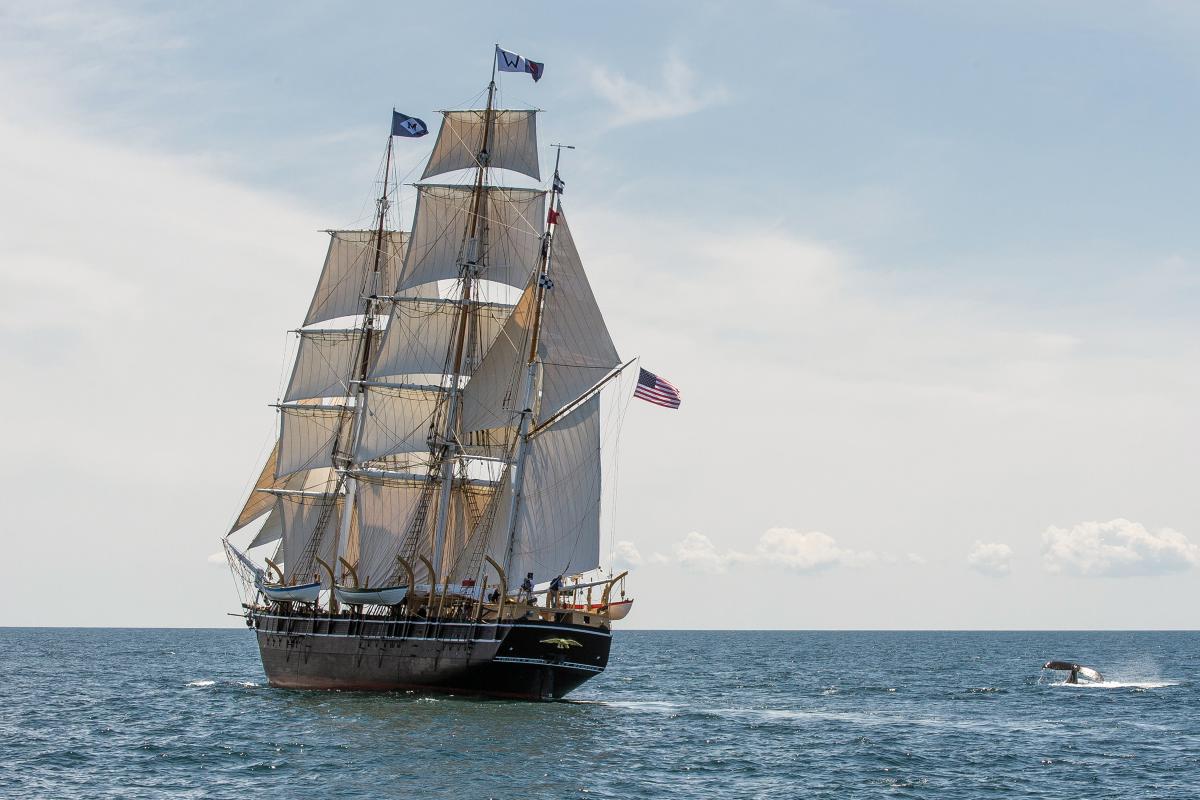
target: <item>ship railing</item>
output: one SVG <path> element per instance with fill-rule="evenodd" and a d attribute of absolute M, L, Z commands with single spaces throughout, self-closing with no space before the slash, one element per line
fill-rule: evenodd
<path fill-rule="evenodd" d="M 486 583 L 477 590 L 473 587 L 426 586 L 424 591 L 411 593 L 401 604 L 394 606 L 351 605 L 331 614 L 317 606 L 287 602 L 268 601 L 257 607 L 260 612 L 281 612 L 290 616 L 302 609 L 307 615 L 377 621 L 402 620 L 417 624 L 447 622 L 461 623 L 473 622 L 479 625 L 494 625 L 499 621 L 526 619 L 539 619 L 545 621 L 569 621 L 581 624 L 601 624 L 607 621 L 610 595 L 614 586 L 623 581 L 627 572 L 611 578 L 568 584 L 556 591 L 546 588 L 512 594 L 502 598 L 503 602 L 487 602 Z"/>

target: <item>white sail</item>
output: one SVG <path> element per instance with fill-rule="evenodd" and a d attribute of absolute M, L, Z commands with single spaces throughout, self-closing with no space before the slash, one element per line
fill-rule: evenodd
<path fill-rule="evenodd" d="M 543 363 L 539 417 L 544 420 L 578 397 L 621 362 L 589 283 L 564 214 L 560 214 L 554 233 L 553 256 L 550 273 L 553 285 L 546 293 L 542 325 L 539 337 L 539 356 Z"/>
<path fill-rule="evenodd" d="M 329 491 L 333 489 L 334 472 L 328 468 L 298 471 L 280 478 L 275 477 L 279 446 L 277 440 L 259 475 L 242 509 L 229 532 L 231 534 L 243 528 L 267 513 L 272 512 L 247 547 L 252 548 L 276 541 L 282 536 L 281 522 L 274 510 L 276 506 L 275 497 L 270 490 Z"/>
<path fill-rule="evenodd" d="M 351 427 L 349 419 L 354 409 L 341 406 L 283 405 L 280 409 L 280 427 L 279 450 L 275 473 L 276 478 L 283 477 L 299 470 L 331 466 L 336 443 L 337 452 L 346 452 L 348 448 L 348 439 Z"/>
<path fill-rule="evenodd" d="M 498 487 L 494 485 L 470 484 L 464 483 L 456 486 L 451 499 L 450 522 L 447 528 L 445 548 L 443 556 L 446 564 L 458 566 L 470 560 L 471 555 L 469 551 L 472 536 L 481 517 L 485 512 Z M 453 567 L 444 576 L 453 584 L 462 579 L 475 577 L 464 572 L 455 572 Z"/>
<path fill-rule="evenodd" d="M 275 510 L 275 497 L 268 493 L 260 493 L 265 497 L 269 498 L 271 505 L 270 514 L 247 547 L 249 549 L 272 543 L 279 540 L 282 536 L 282 521 L 280 516 Z"/>
<path fill-rule="evenodd" d="M 391 294 L 395 285 L 408 237 L 407 232 L 386 230 L 379 262 L 378 281 L 372 281 L 376 259 L 376 231 L 359 230 L 354 231 L 329 231 L 331 239 L 321 275 L 304 321 L 305 326 L 321 321 L 362 314 L 364 309 L 364 296 L 374 294 Z"/>
<path fill-rule="evenodd" d="M 459 315 L 459 303 L 450 300 L 405 299 L 396 301 L 381 347 L 369 373 L 372 378 L 409 375 L 441 375 L 449 368 L 448 355 L 455 340 Z M 497 336 L 512 307 L 504 304 L 480 303 L 473 305 L 476 358 L 481 359 Z"/>
<path fill-rule="evenodd" d="M 538 357 L 542 364 L 541 398 L 538 417 L 545 420 L 577 398 L 619 364 L 620 360 L 590 286 L 564 217 L 560 217 L 554 236 L 553 257 L 549 274 L 552 284 L 546 291 L 538 344 Z M 469 431 L 510 425 L 520 409 L 522 375 L 528 356 L 528 343 L 534 316 L 535 286 L 529 286 L 463 393 L 463 430 Z"/>
<path fill-rule="evenodd" d="M 487 167 L 512 170 L 540 181 L 536 134 L 536 110 L 492 110 L 493 127 L 488 147 Z M 443 123 L 429 161 L 421 179 L 448 172 L 476 167 L 479 163 L 478 156 L 483 146 L 485 111 L 481 110 L 443 111 Z"/>
<path fill-rule="evenodd" d="M 274 498 L 271 494 L 258 490 L 272 488 L 283 488 L 287 478 L 281 479 L 275 477 L 279 446 L 277 440 L 256 481 L 241 511 L 230 529 L 229 533 L 236 532 L 264 514 L 274 507 Z M 259 541 L 257 535 L 255 541 L 251 543 L 252 547 L 275 539 L 266 539 Z"/>
<path fill-rule="evenodd" d="M 341 503 L 337 495 L 322 493 L 288 493 L 277 497 L 276 506 L 282 525 L 282 546 L 280 551 L 286 580 L 290 582 L 295 579 L 305 583 L 313 578 L 316 562 L 308 556 L 312 554 L 330 564 L 334 562 L 333 553 L 334 531 Z M 320 537 L 316 549 L 311 546 L 315 535 Z"/>
<path fill-rule="evenodd" d="M 355 453 L 355 461 L 367 461 L 394 454 L 424 452 L 429 450 L 430 423 L 437 409 L 440 393 L 431 387 L 394 388 L 370 387 L 359 439 L 359 445 Z"/>
<path fill-rule="evenodd" d="M 512 427 L 520 411 L 521 395 L 520 383 L 528 357 L 530 335 L 534 317 L 536 291 L 530 286 L 523 294 L 463 392 L 462 419 L 462 430 L 468 432 L 487 429 Z"/>
<path fill-rule="evenodd" d="M 577 573 L 596 568 L 599 563 L 601 477 L 599 397 L 595 395 L 531 440 L 531 451 L 523 486 L 509 572 L 515 579 L 533 571 L 536 580 L 548 580 L 556 575 Z"/>
<path fill-rule="evenodd" d="M 283 401 L 328 397 L 341 397 L 350 394 L 350 377 L 354 371 L 357 359 L 361 357 L 361 333 L 357 330 L 314 329 L 301 331 L 295 364 Z"/>
<path fill-rule="evenodd" d="M 471 254 L 463 251 L 471 246 L 464 241 L 464 233 L 468 230 L 475 190 L 468 186 L 421 185 L 418 190 L 414 227 L 397 290 L 402 292 L 441 280 L 459 278 L 462 260 L 470 260 Z M 485 211 L 478 224 L 487 227 L 483 252 L 474 253 L 476 263 L 486 266 L 476 277 L 518 287 L 524 286 L 537 263 L 545 211 L 545 193 L 539 190 L 498 187 L 485 187 Z"/>
<path fill-rule="evenodd" d="M 357 491 L 359 526 L 359 548 L 357 570 L 360 582 L 364 585 L 380 586 L 394 583 L 398 573 L 397 557 L 408 534 L 410 523 L 424 490 L 420 484 L 360 481 Z"/>

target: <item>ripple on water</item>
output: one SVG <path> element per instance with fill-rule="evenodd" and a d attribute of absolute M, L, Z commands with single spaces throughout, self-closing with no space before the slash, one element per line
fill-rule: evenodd
<path fill-rule="evenodd" d="M 0 763 L 0 781 L 13 796 L 73 798 L 183 795 L 216 797 L 294 795 L 297 787 L 332 786 L 344 798 L 412 797 L 631 798 L 716 797 L 1030 797 L 1095 796 L 1195 797 L 1188 743 L 1200 742 L 1200 703 L 1196 681 L 1200 638 L 1193 634 L 1071 634 L 1071 646 L 1095 664 L 1136 664 L 1139 678 L 1166 664 L 1173 678 L 1065 687 L 1029 679 L 1047 652 L 1062 652 L 1059 634 L 702 633 L 660 632 L 617 633 L 610 671 L 582 687 L 568 703 L 534 704 L 395 694 L 292 692 L 267 688 L 253 641 L 244 631 L 0 631 L 0 667 L 6 677 L 0 732 L 8 746 Z M 771 653 L 774 672 L 758 672 L 746 653 Z"/>

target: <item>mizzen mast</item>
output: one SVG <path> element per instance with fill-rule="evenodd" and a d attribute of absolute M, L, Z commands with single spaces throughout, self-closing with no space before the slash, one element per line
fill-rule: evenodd
<path fill-rule="evenodd" d="M 537 274 L 533 321 L 529 338 L 529 348 L 525 368 L 516 455 L 514 463 L 512 498 L 508 514 L 504 569 L 510 571 L 529 448 L 529 437 L 533 416 L 533 406 L 536 395 L 538 371 L 538 344 L 547 291 L 553 284 L 550 275 L 552 258 L 553 238 L 561 208 L 561 191 L 563 184 L 560 178 L 559 169 L 562 149 L 575 149 L 569 145 L 555 144 L 556 154 L 547 222 Z"/>

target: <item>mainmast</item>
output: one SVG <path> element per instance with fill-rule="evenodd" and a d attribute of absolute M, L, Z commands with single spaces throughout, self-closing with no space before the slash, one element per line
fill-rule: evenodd
<path fill-rule="evenodd" d="M 386 215 L 389 209 L 388 190 L 393 143 L 393 136 L 389 133 L 385 159 L 381 195 L 377 202 L 378 209 L 373 268 L 364 292 L 365 307 L 360 330 L 360 354 L 351 377 L 351 392 L 356 398 L 348 453 L 343 461 L 345 490 L 340 524 L 335 531 L 333 550 L 335 572 L 349 537 L 358 479 L 351 472 L 362 432 L 367 396 L 367 380 L 378 307 L 379 277 L 384 248 Z M 331 586 L 330 611 L 337 611 L 336 594 Z"/>
<path fill-rule="evenodd" d="M 568 145 L 551 145 L 557 148 L 546 232 L 544 236 L 536 286 L 535 311 L 531 330 L 522 396 L 521 413 L 518 429 L 517 451 L 514 466 L 512 500 L 510 505 L 507 526 L 507 542 L 504 565 L 506 572 L 510 570 L 529 448 L 529 437 L 532 420 L 538 369 L 538 342 L 545 305 L 546 293 L 554 285 L 549 276 L 551 266 L 553 238 L 560 212 L 562 182 L 559 173 L 562 148 L 575 149 Z"/>
<path fill-rule="evenodd" d="M 435 584 L 443 577 L 446 534 L 449 522 L 451 498 L 458 454 L 462 450 L 457 431 L 464 357 L 470 336 L 469 323 L 472 313 L 472 295 L 474 279 L 478 269 L 478 260 L 485 251 L 487 226 L 479 224 L 487 212 L 486 180 L 493 123 L 496 59 L 494 53 L 485 111 L 482 142 L 477 158 L 476 177 L 466 238 L 461 265 L 462 296 L 459 308 L 444 430 L 439 443 L 441 450 L 440 477 L 441 483 L 434 535 L 433 562 L 435 573 L 431 578 Z"/>

